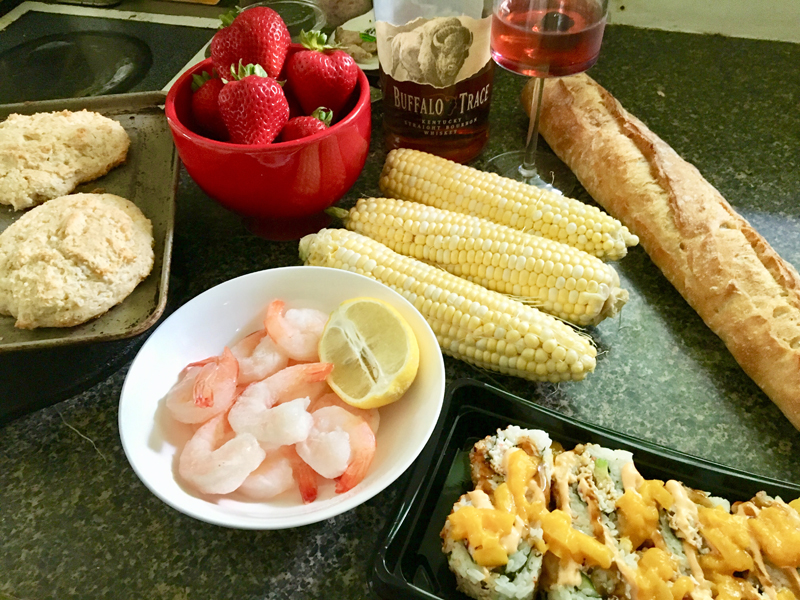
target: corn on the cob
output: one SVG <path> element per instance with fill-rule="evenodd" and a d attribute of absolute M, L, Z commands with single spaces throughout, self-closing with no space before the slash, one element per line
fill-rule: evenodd
<path fill-rule="evenodd" d="M 418 260 L 401 255 L 369 237 L 343 229 L 324 229 L 300 239 L 299 250 L 301 259 L 308 265 L 327 266 L 356 272 L 380 281 L 401 294 L 417 308 L 431 326 L 444 353 L 480 367 L 532 380 L 556 382 L 582 379 L 595 368 L 596 351 L 589 338 L 557 319 L 499 293 L 487 289 Z"/>
<path fill-rule="evenodd" d="M 614 268 L 594 256 L 562 243 L 528 234 L 481 218 L 436 208 L 419 203 L 387 198 L 361 198 L 349 212 L 343 211 L 346 228 L 376 239 L 398 253 L 436 264 L 449 272 L 490 289 L 504 293 L 557 317 L 582 326 L 595 325 L 605 318 L 616 314 L 627 301 L 628 292 L 620 288 L 619 276 Z"/>
<path fill-rule="evenodd" d="M 552 192 L 453 162 L 424 152 L 408 149 L 395 149 L 388 154 L 380 179 L 380 188 L 383 194 L 401 199 L 416 201 L 439 208 L 481 217 L 525 232 L 565 243 L 606 260 L 617 260 L 626 255 L 628 246 L 638 245 L 638 238 L 618 221 L 598 208 Z"/>

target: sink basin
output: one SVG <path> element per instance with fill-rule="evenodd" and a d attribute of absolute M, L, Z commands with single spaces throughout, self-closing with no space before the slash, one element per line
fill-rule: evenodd
<path fill-rule="evenodd" d="M 18 45 L 0 54 L 0 96 L 4 103 L 10 103 L 72 97 L 84 97 L 127 92 L 142 81 L 152 67 L 153 55 L 148 45 L 137 37 L 117 32 L 94 31 L 72 32 L 47 35 Z"/>
<path fill-rule="evenodd" d="M 33 2 L 24 2 L 0 19 L 0 104 L 145 91 L 164 90 L 180 72 L 203 57 L 203 51 L 219 24 L 219 20 L 214 18 L 140 13 L 103 8 Z"/>

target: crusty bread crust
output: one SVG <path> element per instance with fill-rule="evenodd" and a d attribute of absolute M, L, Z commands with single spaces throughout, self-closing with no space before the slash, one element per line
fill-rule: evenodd
<path fill-rule="evenodd" d="M 119 122 L 95 112 L 84 110 L 75 112 L 65 111 L 27 115 L 13 114 L 0 124 L 0 204 L 10 205 L 18 211 L 70 193 L 81 183 L 93 180 L 106 174 L 113 168 L 125 161 L 130 144 L 129 136 Z"/>
<path fill-rule="evenodd" d="M 128 296 L 151 271 L 154 263 L 152 224 L 130 200 L 110 194 L 73 194 L 52 200 L 29 211 L 0 234 L 0 313 L 16 317 L 16 327 L 30 329 L 40 327 L 70 327 L 87 321 L 105 312 Z"/>
<path fill-rule="evenodd" d="M 782 258 L 692 165 L 680 157 L 672 148 L 627 111 L 608 92 L 585 74 L 550 81 L 545 85 L 540 132 L 554 151 L 572 170 L 594 199 L 638 236 L 645 251 L 713 332 L 722 339 L 738 364 L 800 430 L 800 276 L 793 266 Z M 530 106 L 530 84 L 523 93 L 523 106 Z"/>

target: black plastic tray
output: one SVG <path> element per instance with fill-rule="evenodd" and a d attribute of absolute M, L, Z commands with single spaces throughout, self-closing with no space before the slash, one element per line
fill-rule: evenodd
<path fill-rule="evenodd" d="M 748 500 L 761 490 L 788 500 L 800 496 L 800 485 L 756 476 L 566 417 L 490 386 L 470 380 L 458 380 L 449 387 L 442 413 L 434 433 L 409 476 L 407 489 L 399 501 L 396 518 L 386 531 L 374 562 L 371 582 L 375 592 L 384 598 L 423 600 L 462 600 L 467 597 L 456 590 L 454 577 L 448 568 L 445 555 L 441 551 L 440 531 L 455 501 L 471 486 L 468 464 L 468 452 L 476 441 L 512 424 L 544 430 L 555 440 L 569 448 L 579 443 L 596 443 L 611 448 L 632 451 L 637 468 L 645 478 L 676 479 L 690 486 L 733 501 Z"/>

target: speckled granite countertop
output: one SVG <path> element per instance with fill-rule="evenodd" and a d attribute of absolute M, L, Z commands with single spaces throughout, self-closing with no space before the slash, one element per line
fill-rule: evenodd
<path fill-rule="evenodd" d="M 372 598 L 368 579 L 375 548 L 403 486 L 402 480 L 359 508 L 323 523 L 287 531 L 236 531 L 200 523 L 166 506 L 142 485 L 126 461 L 117 432 L 117 404 L 128 362 L 116 372 L 79 395 L 0 426 L 0 598 L 42 599 L 155 599 Z M 554 386 L 488 376 L 448 358 L 448 378 L 475 377 L 575 417 L 758 474 L 800 483 L 800 435 L 738 367 L 722 345 L 661 275 L 639 247 L 617 265 L 631 297 L 621 316 L 590 331 L 601 350 L 596 372 L 582 383 Z M 673 33 L 609 26 L 599 63 L 590 72 L 622 102 L 693 164 L 750 220 L 786 259 L 800 268 L 800 80 L 796 77 L 800 45 Z M 253 236 L 237 218 L 215 205 L 183 173 L 178 198 L 172 292 L 174 306 L 223 281 L 258 269 L 298 264 L 295 242 L 270 242 Z M 523 79 L 498 71 L 492 108 L 492 136 L 482 158 L 521 144 L 526 122 L 517 100 Z M 385 153 L 381 146 L 380 107 L 376 105 L 374 139 L 367 169 L 341 205 L 348 206 L 360 195 L 378 193 L 377 177 Z"/>

